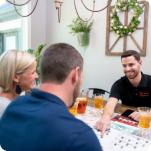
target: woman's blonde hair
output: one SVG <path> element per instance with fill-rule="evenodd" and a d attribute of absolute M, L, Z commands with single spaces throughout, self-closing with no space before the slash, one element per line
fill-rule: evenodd
<path fill-rule="evenodd" d="M 30 53 L 24 51 L 14 50 L 10 50 L 5 53 L 3 53 L 0 57 L 0 92 L 12 92 L 14 91 L 13 80 L 16 74 L 19 74 L 24 73 L 25 70 L 36 61 L 35 57 L 30 54 Z"/>

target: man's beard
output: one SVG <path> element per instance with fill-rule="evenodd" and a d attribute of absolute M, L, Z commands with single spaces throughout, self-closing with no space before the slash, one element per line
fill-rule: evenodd
<path fill-rule="evenodd" d="M 76 101 L 76 98 L 79 96 L 80 92 L 80 82 L 78 82 L 74 89 L 73 94 L 73 98 L 72 103 L 70 107 L 72 107 Z"/>
<path fill-rule="evenodd" d="M 126 74 L 129 72 L 125 72 L 126 77 L 129 79 L 135 79 L 139 74 L 139 72 L 137 71 L 130 71 L 134 73 L 132 75 Z"/>

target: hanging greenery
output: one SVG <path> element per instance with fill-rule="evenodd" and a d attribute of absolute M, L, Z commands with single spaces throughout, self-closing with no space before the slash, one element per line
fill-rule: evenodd
<path fill-rule="evenodd" d="M 93 23 L 93 21 L 89 22 L 85 22 L 78 17 L 77 17 L 73 19 L 71 25 L 70 23 L 69 27 L 71 31 L 71 33 L 75 34 L 81 32 L 85 32 L 89 33 L 91 31 Z"/>
<path fill-rule="evenodd" d="M 37 45 L 39 46 L 34 50 L 30 48 L 26 51 L 35 56 L 37 63 L 36 71 L 39 76 L 40 74 L 40 62 L 41 54 L 43 50 L 43 48 L 47 45 L 45 44 L 39 44 L 41 45 Z M 40 82 L 39 78 L 36 79 L 36 84 L 38 85 Z"/>
<path fill-rule="evenodd" d="M 143 12 L 143 7 L 136 1 L 138 0 L 117 0 L 117 2 L 115 4 L 113 10 L 112 8 L 111 17 L 111 27 L 112 31 L 113 31 L 118 35 L 120 36 L 118 37 L 123 37 L 129 35 L 135 31 L 140 23 L 140 16 Z M 118 12 L 122 12 L 125 11 L 133 11 L 133 15 L 131 19 L 129 24 L 126 26 L 122 24 L 118 15 L 119 15 Z"/>
<path fill-rule="evenodd" d="M 69 25 L 70 31 L 72 34 L 77 36 L 79 44 L 83 47 L 87 47 L 89 44 L 89 34 L 92 28 L 93 22 L 94 21 L 89 22 L 85 22 L 78 17 L 77 17 L 73 19 L 71 24 Z"/>

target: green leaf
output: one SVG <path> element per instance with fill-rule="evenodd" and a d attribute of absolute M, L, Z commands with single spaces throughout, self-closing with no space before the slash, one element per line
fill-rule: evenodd
<path fill-rule="evenodd" d="M 94 21 L 90 22 L 85 22 L 83 21 L 78 17 L 73 19 L 71 24 L 67 26 L 70 28 L 70 32 L 74 34 L 81 32 L 90 32 L 92 28 L 93 22 Z"/>

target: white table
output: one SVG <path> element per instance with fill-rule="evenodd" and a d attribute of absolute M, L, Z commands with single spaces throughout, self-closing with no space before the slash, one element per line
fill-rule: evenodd
<path fill-rule="evenodd" d="M 2 149 L 0 145 L 0 151 L 6 151 Z"/>
<path fill-rule="evenodd" d="M 105 134 L 103 138 L 100 137 L 100 132 L 97 131 L 94 127 L 95 124 L 97 120 L 101 117 L 102 111 L 89 106 L 88 105 L 86 113 L 82 115 L 78 114 L 76 117 L 79 119 L 80 119 L 90 126 L 93 130 L 98 138 L 101 144 L 104 151 L 151 151 L 151 140 L 140 137 L 138 132 L 139 132 L 137 127 L 129 126 L 125 124 L 117 122 L 113 122 L 112 121 L 110 130 L 108 130 Z"/>

